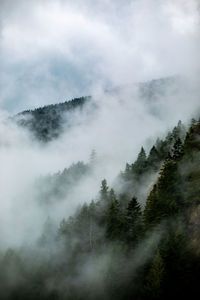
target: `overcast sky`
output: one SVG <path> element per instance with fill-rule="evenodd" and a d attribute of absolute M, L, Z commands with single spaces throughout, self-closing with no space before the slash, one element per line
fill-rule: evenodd
<path fill-rule="evenodd" d="M 102 0 L 98 1 L 84 0 L 0 0 L 0 107 L 13 113 L 25 109 L 69 99 L 74 97 L 91 94 L 96 87 L 100 86 L 105 88 L 177 74 L 193 74 L 199 71 L 199 0 Z"/>

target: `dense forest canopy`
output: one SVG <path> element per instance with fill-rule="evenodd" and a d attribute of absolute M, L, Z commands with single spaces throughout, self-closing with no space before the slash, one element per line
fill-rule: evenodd
<path fill-rule="evenodd" d="M 58 226 L 49 216 L 45 222 L 39 238 L 31 245 L 25 245 L 15 249 L 8 249 L 0 255 L 0 273 L 1 281 L 0 292 L 3 299 L 156 299 L 169 299 L 169 297 L 193 297 L 198 289 L 198 278 L 200 274 L 198 213 L 199 209 L 199 150 L 200 122 L 193 119 L 188 129 L 179 121 L 172 131 L 168 133 L 164 139 L 158 139 L 147 154 L 142 146 L 135 162 L 131 164 L 127 163 L 124 170 L 117 176 L 112 188 L 108 186 L 106 179 L 102 179 L 98 194 L 91 201 L 79 206 L 73 215 L 60 221 Z M 93 149 L 89 163 L 79 162 L 61 172 L 41 178 L 36 182 L 37 200 L 46 207 L 56 201 L 62 201 L 66 194 L 77 187 L 79 180 L 92 173 L 98 160 L 98 154 Z M 140 191 L 145 189 L 146 201 Z M 152 186 L 146 185 L 149 180 Z"/>
<path fill-rule="evenodd" d="M 92 97 L 83 97 L 79 98 L 76 98 L 70 101 L 65 102 L 52 105 L 45 106 L 40 108 L 36 108 L 35 110 L 27 110 L 22 112 L 15 116 L 15 119 L 20 126 L 24 127 L 29 129 L 36 138 L 42 141 L 47 142 L 58 137 L 62 133 L 63 129 L 63 123 L 68 126 L 70 126 L 71 122 L 67 120 L 67 113 L 71 114 L 76 110 L 82 111 L 81 110 L 87 103 Z"/>

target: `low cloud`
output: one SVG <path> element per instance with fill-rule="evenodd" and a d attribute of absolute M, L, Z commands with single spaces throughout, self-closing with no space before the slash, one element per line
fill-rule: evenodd
<path fill-rule="evenodd" d="M 1 67 L 1 104 L 3 108 L 12 111 L 18 111 L 23 109 L 56 102 L 85 94 L 89 94 L 98 87 L 111 87 L 176 74 L 185 74 L 190 76 L 199 70 L 199 20 L 198 1 L 190 1 L 180 0 L 163 2 L 154 0 L 144 1 L 97 1 L 95 8 L 90 1 L 35 1 L 2 1 L 1 18 L 1 49 L 0 53 Z"/>

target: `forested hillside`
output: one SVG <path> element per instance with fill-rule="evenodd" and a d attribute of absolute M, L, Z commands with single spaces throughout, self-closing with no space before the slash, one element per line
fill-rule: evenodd
<path fill-rule="evenodd" d="M 0 209 L 0 300 L 144 300 L 199 299 L 200 260 L 200 91 L 200 40 L 200 0 L 99 0 L 95 1 L 87 0 L 0 0 Z"/>
<path fill-rule="evenodd" d="M 61 103 L 46 106 L 32 110 L 27 110 L 22 112 L 15 116 L 15 119 L 19 125 L 24 127 L 30 130 L 30 131 L 38 140 L 46 142 L 50 141 L 58 137 L 64 130 L 63 125 L 65 125 L 65 128 L 71 126 L 71 119 L 69 122 L 67 113 L 71 114 L 75 111 L 81 111 L 86 103 L 88 103 L 91 97 L 82 97 L 80 98 L 76 98 L 72 100 Z"/>
<path fill-rule="evenodd" d="M 180 121 L 176 127 L 163 140 L 159 139 L 147 155 L 143 146 L 135 163 L 125 165 L 125 170 L 117 177 L 116 182 L 120 182 L 121 190 L 107 185 L 106 179 L 102 180 L 99 193 L 92 201 L 78 207 L 76 213 L 69 218 L 61 220 L 58 228 L 49 217 L 44 225 L 43 232 L 35 245 L 24 246 L 19 249 L 9 249 L 0 255 L 0 292 L 2 299 L 146 299 L 193 298 L 198 291 L 198 279 L 200 275 L 199 240 L 200 170 L 199 166 L 200 154 L 200 122 L 193 119 L 190 127 L 187 131 Z M 74 185 L 94 167 L 94 161 L 87 164 L 79 162 L 68 169 L 43 179 L 50 182 L 50 189 L 43 191 L 41 181 L 38 190 L 44 200 L 53 201 L 54 195 L 59 194 L 61 198 Z M 140 191 L 149 179 L 153 180 L 150 188 L 146 189 L 147 196 L 146 201 L 142 202 Z"/>
<path fill-rule="evenodd" d="M 97 104 L 92 97 L 88 96 L 72 99 L 72 100 L 61 103 L 49 105 L 31 110 L 27 110 L 17 114 L 14 118 L 18 125 L 29 130 L 32 135 L 38 140 L 44 142 L 48 142 L 57 138 L 69 129 L 69 128 L 74 126 L 79 118 L 77 118 L 74 114 L 86 112 L 89 120 L 89 116 L 94 116 Z M 179 88 L 180 83 L 177 77 L 171 77 L 167 78 L 162 78 L 133 85 L 122 87 L 109 91 L 104 95 L 111 96 L 119 97 L 120 93 L 122 94 L 122 98 L 126 97 L 127 90 L 129 97 L 136 94 L 146 106 L 149 112 L 154 115 L 157 113 L 156 102 L 170 94 L 170 93 Z"/>

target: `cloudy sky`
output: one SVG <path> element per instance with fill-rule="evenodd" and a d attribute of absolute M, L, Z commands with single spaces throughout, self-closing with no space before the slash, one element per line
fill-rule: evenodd
<path fill-rule="evenodd" d="M 47 213 L 35 202 L 35 179 L 42 175 L 53 174 L 79 160 L 87 162 L 92 149 L 96 149 L 100 163 L 93 178 L 85 178 L 76 190 L 77 192 L 51 212 L 54 218 L 61 220 L 64 214 L 71 214 L 74 205 L 88 201 L 97 195 L 101 180 L 106 177 L 109 186 L 124 167 L 126 162 L 133 163 L 142 145 L 148 150 L 157 137 L 162 136 L 180 120 L 189 120 L 199 108 L 200 48 L 199 35 L 199 0 L 38 0 L 0 0 L 0 166 L 1 209 L 0 214 L 0 239 L 7 240 L 8 245 L 16 240 L 31 236 L 29 230 L 37 231 L 35 224 L 42 225 Z M 99 108 L 95 115 L 89 118 L 87 108 L 81 116 L 77 111 L 71 117 L 72 121 L 80 121 L 81 125 L 73 127 L 57 140 L 45 146 L 37 143 L 25 132 L 11 124 L 4 122 L 4 113 L 13 114 L 22 110 L 67 100 L 75 97 L 93 94 Z M 180 89 L 169 88 L 150 103 L 142 100 L 132 86 L 135 83 L 172 75 L 184 75 L 193 80 L 181 81 Z M 104 93 L 105 89 L 113 89 L 116 93 Z"/>
<path fill-rule="evenodd" d="M 193 74 L 199 71 L 199 0 L 99 0 L 95 1 L 87 0 L 14 0 L 0 0 L 0 108 L 13 113 L 25 109 L 69 99 L 74 97 L 91 94 L 98 87 L 108 88 L 175 74 Z"/>

